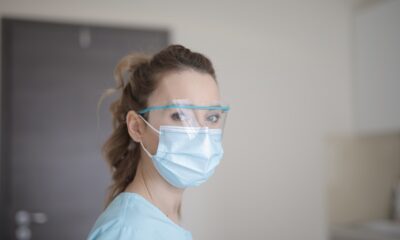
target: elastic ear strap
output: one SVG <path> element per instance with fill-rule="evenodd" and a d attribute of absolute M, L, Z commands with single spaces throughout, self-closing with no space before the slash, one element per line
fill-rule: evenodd
<path fill-rule="evenodd" d="M 153 130 L 159 134 L 160 134 L 160 131 L 155 128 L 149 123 L 139 114 L 138 114 L 149 127 Z"/>
<path fill-rule="evenodd" d="M 140 143 L 143 149 L 150 158 L 152 158 L 152 156 L 149 151 L 145 148 L 142 142 L 142 140 Z"/>

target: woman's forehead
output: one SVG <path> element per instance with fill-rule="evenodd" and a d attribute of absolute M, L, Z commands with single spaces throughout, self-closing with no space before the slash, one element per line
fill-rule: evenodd
<path fill-rule="evenodd" d="M 220 103 L 220 99 L 218 86 L 214 78 L 210 74 L 202 73 L 192 70 L 184 70 L 182 71 L 177 71 L 166 74 L 160 80 L 157 87 L 150 97 L 148 103 L 150 105 L 159 105 L 170 104 L 177 99 L 183 100 L 181 99 L 187 100 L 189 104 L 200 105 L 208 105 Z"/>

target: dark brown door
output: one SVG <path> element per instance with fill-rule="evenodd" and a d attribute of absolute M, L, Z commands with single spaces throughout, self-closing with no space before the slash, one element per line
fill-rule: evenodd
<path fill-rule="evenodd" d="M 102 210 L 107 187 L 110 183 L 110 175 L 104 161 L 101 156 L 100 147 L 111 131 L 111 117 L 108 111 L 108 105 L 116 96 L 104 101 L 100 113 L 100 120 L 98 128 L 96 114 L 97 101 L 105 88 L 114 87 L 113 70 L 118 60 L 127 53 L 134 51 L 153 53 L 168 45 L 168 32 L 164 30 L 132 29 L 43 22 L 8 18 L 2 20 L 2 67 L 2 111 L 1 194 L 1 239 L 58 239 L 85 239 L 95 220 Z"/>

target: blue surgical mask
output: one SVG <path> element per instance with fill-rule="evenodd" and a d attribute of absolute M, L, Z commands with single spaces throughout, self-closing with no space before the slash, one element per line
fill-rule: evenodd
<path fill-rule="evenodd" d="M 178 188 L 184 188 L 198 186 L 206 181 L 212 176 L 224 153 L 221 142 L 222 138 L 222 133 L 221 129 L 211 129 L 207 127 L 193 127 L 171 126 L 161 126 L 159 130 L 156 129 L 143 119 L 153 130 L 159 133 L 159 141 L 157 150 L 155 155 L 150 154 L 141 141 L 141 146 L 152 160 L 155 167 L 161 176 L 172 185 Z"/>

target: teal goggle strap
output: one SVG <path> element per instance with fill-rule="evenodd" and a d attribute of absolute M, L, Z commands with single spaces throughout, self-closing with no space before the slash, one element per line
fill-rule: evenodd
<path fill-rule="evenodd" d="M 167 109 L 178 108 L 185 109 L 189 109 L 208 110 L 216 110 L 229 111 L 230 107 L 228 106 L 204 106 L 186 105 L 182 105 L 170 104 L 172 105 L 158 106 L 152 106 L 138 111 L 139 114 L 143 114 L 149 112 L 149 111 Z"/>

